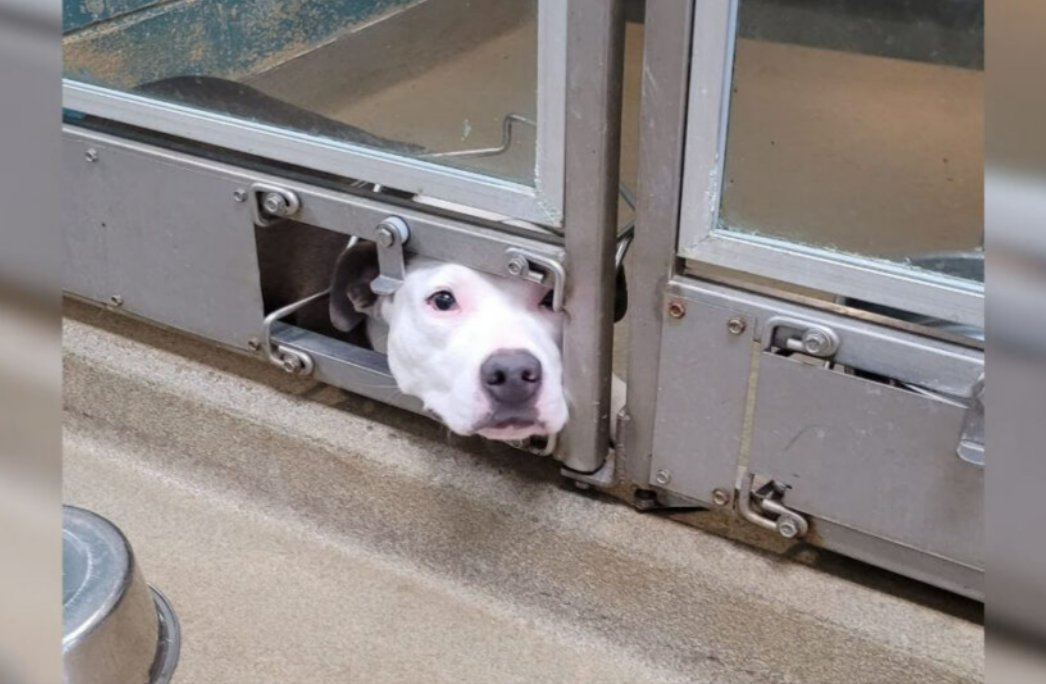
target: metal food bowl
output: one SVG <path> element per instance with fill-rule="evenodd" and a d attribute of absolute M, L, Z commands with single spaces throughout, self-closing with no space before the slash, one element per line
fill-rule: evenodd
<path fill-rule="evenodd" d="M 63 527 L 63 676 L 65 684 L 168 684 L 178 661 L 180 639 L 178 622 L 167 600 L 160 592 L 146 584 L 127 540 L 117 527 L 104 518 L 82 509 L 65 505 Z"/>

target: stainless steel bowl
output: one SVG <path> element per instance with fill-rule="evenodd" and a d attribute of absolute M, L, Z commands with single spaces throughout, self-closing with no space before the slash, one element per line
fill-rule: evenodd
<path fill-rule="evenodd" d="M 127 539 L 111 522 L 87 510 L 66 506 L 64 510 L 63 533 L 63 668 L 65 684 L 168 684 L 177 662 L 180 644 L 178 623 L 165 597 L 145 583 Z"/>

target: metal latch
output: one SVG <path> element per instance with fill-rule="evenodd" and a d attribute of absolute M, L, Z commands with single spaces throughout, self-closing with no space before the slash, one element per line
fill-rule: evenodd
<path fill-rule="evenodd" d="M 274 323 L 290 315 L 304 307 L 320 299 L 329 295 L 331 289 L 327 289 L 281 308 L 269 314 L 263 321 L 263 326 L 261 338 L 261 347 L 270 363 L 284 369 L 288 373 L 295 375 L 308 376 L 314 371 L 314 360 L 307 353 L 282 345 L 274 344 L 272 340 L 272 328 Z"/>
<path fill-rule="evenodd" d="M 985 390 L 984 377 L 982 376 L 974 386 L 971 399 L 965 415 L 960 441 L 957 450 L 958 456 L 964 461 L 981 467 L 985 467 L 985 418 L 984 395 Z"/>
<path fill-rule="evenodd" d="M 755 473 L 745 472 L 737 501 L 739 513 L 745 520 L 762 528 L 778 532 L 781 536 L 790 539 L 800 538 L 806 535 L 809 529 L 809 524 L 803 516 L 785 506 L 782 500 L 787 489 L 782 485 L 772 480 L 753 493 Z"/>
<path fill-rule="evenodd" d="M 506 252 L 506 270 L 508 275 L 525 279 L 552 288 L 552 310 L 558 312 L 562 310 L 565 293 L 566 276 L 564 266 L 554 259 L 518 248 L 509 248 Z"/>
<path fill-rule="evenodd" d="M 389 216 L 375 227 L 373 239 L 377 246 L 379 271 L 379 275 L 371 282 L 371 290 L 377 295 L 392 295 L 402 286 L 405 278 L 405 260 L 403 247 L 410 237 L 409 227 L 403 219 L 395 216 Z"/>
<path fill-rule="evenodd" d="M 840 339 L 837 333 L 827 326 L 786 317 L 776 316 L 769 319 L 765 322 L 763 344 L 764 350 L 774 346 L 820 358 L 825 358 L 835 355 L 840 345 Z"/>

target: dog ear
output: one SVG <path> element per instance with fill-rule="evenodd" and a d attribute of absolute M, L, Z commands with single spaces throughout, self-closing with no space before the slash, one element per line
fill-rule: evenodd
<path fill-rule="evenodd" d="M 331 321 L 335 328 L 342 331 L 350 331 L 366 318 L 370 309 L 377 302 L 377 296 L 371 289 L 371 283 L 379 274 L 377 247 L 373 242 L 359 240 L 349 244 L 337 259 L 332 277 L 329 309 Z"/>

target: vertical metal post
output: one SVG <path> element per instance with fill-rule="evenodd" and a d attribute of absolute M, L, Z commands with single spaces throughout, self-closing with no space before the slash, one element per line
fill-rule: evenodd
<path fill-rule="evenodd" d="M 567 467 L 580 472 L 595 472 L 604 462 L 608 448 L 614 285 L 615 279 L 614 256 L 616 240 L 624 37 L 623 0 L 568 0 L 567 58 L 565 243 L 568 279 L 565 307 L 568 315 L 564 335 L 564 383 L 571 401 L 571 418 L 561 441 L 558 455 Z"/>
<path fill-rule="evenodd" d="M 617 467 L 625 480 L 644 486 L 650 482 L 663 318 L 662 290 L 673 268 L 679 223 L 693 12 L 693 0 L 647 2 L 645 20 L 644 61 L 640 124 L 636 235 L 632 248 L 632 269 L 629 275 L 630 297 L 630 338 L 627 409 L 630 415 L 629 428 L 625 436 L 625 461 L 618 460 Z"/>

